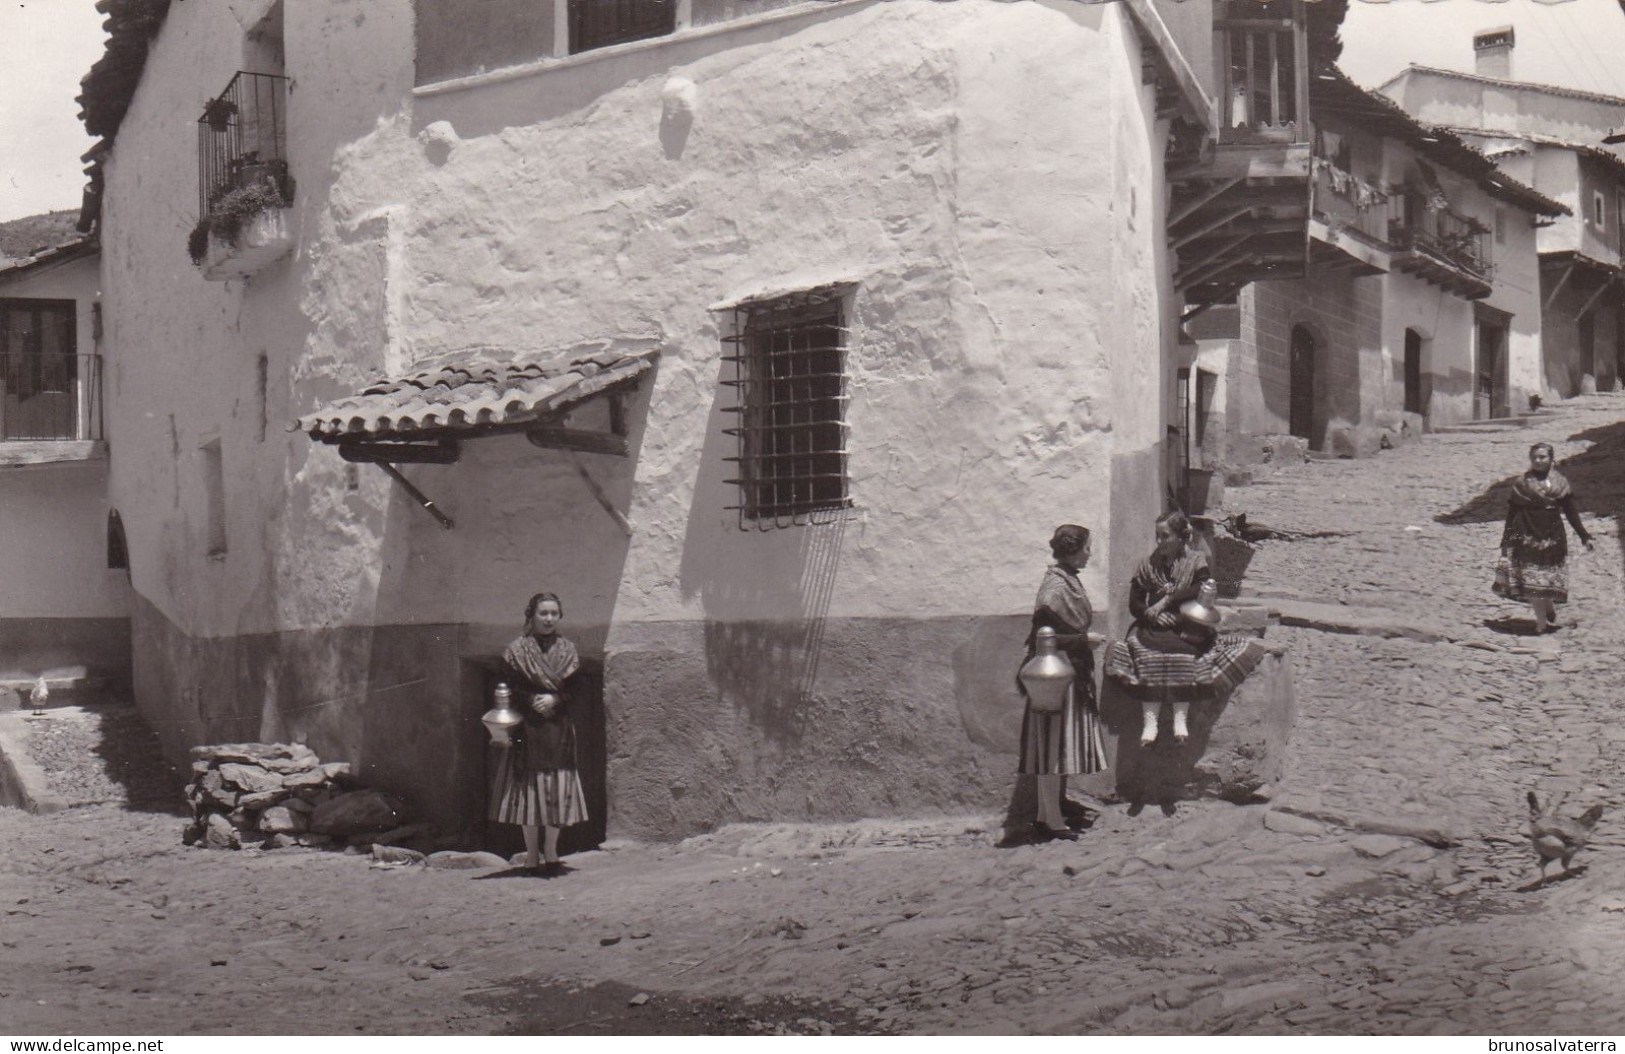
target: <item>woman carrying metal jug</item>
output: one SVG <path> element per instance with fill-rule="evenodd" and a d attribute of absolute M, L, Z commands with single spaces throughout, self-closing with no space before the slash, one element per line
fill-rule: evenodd
<path fill-rule="evenodd" d="M 565 871 L 557 852 L 559 828 L 588 819 L 584 795 L 578 775 L 575 728 L 570 716 L 568 683 L 580 667 L 576 646 L 556 632 L 563 615 L 561 600 L 553 593 L 534 594 L 525 608 L 525 633 L 506 648 L 503 659 L 506 675 L 515 686 L 523 724 L 510 732 L 494 777 L 488 819 L 522 826 L 529 868 L 551 875 Z"/>
<path fill-rule="evenodd" d="M 1026 703 L 1022 722 L 1020 774 L 1036 776 L 1038 813 L 1035 829 L 1038 838 L 1075 840 L 1078 835 L 1067 826 L 1061 808 L 1062 777 L 1103 771 L 1106 762 L 1094 691 L 1093 658 L 1087 635 L 1094 616 L 1079 574 L 1090 558 L 1090 533 L 1084 526 L 1064 524 L 1056 529 L 1049 543 L 1055 563 L 1047 569 L 1037 594 L 1025 660 L 1016 680 Z M 1057 658 L 1070 665 L 1070 684 L 1067 671 Z"/>

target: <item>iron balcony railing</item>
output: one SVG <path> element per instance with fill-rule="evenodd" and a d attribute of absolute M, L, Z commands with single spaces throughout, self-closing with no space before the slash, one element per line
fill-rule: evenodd
<path fill-rule="evenodd" d="M 1480 222 L 1446 207 L 1427 204 L 1412 196 L 1397 196 L 1392 199 L 1391 217 L 1388 226 L 1388 241 L 1395 251 L 1424 251 L 1483 279 L 1490 280 L 1493 270 L 1487 227 Z"/>
<path fill-rule="evenodd" d="M 274 189 L 284 205 L 292 203 L 293 185 L 287 164 L 287 78 L 283 76 L 239 71 L 222 93 L 208 103 L 198 121 L 199 216 L 208 216 L 230 192 L 261 185 Z"/>
<path fill-rule="evenodd" d="M 101 368 L 100 355 L 0 352 L 0 440 L 36 440 L 67 441 L 101 439 Z"/>
<path fill-rule="evenodd" d="M 1390 195 L 1376 185 L 1338 167 L 1325 158 L 1318 157 L 1313 160 L 1314 184 L 1314 213 L 1330 225 L 1359 236 L 1362 240 L 1380 248 L 1388 247 L 1390 207 Z"/>

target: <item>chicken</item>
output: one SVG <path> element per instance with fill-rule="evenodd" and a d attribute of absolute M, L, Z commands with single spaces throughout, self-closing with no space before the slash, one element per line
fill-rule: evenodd
<path fill-rule="evenodd" d="M 40 675 L 32 687 L 30 695 L 30 705 L 36 713 L 48 703 L 49 697 L 49 687 L 44 675 Z"/>
<path fill-rule="evenodd" d="M 1534 792 L 1530 791 L 1527 796 L 1530 812 L 1530 838 L 1539 859 L 1541 882 L 1545 881 L 1545 868 L 1553 860 L 1560 860 L 1566 874 L 1570 869 L 1572 858 L 1588 843 L 1592 830 L 1604 812 L 1603 805 L 1593 805 L 1577 818 L 1570 818 L 1543 811 Z"/>

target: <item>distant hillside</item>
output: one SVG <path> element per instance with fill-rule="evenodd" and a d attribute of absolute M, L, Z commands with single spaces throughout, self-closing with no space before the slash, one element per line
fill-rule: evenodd
<path fill-rule="evenodd" d="M 45 213 L 0 223 L 0 258 L 26 258 L 43 249 L 52 248 L 78 240 L 82 236 L 74 229 L 80 213 L 77 209 Z"/>

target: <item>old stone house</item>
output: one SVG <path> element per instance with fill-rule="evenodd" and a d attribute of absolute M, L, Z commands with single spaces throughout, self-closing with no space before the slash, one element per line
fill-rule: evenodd
<path fill-rule="evenodd" d="M 108 56 L 87 82 L 86 121 L 100 135 L 90 200 L 100 211 L 112 494 L 130 540 L 136 697 L 172 752 L 203 741 L 295 739 L 405 795 L 444 827 L 480 824 L 490 657 L 519 632 L 525 598 L 544 587 L 564 596 L 567 632 L 591 659 L 581 713 L 596 822 L 633 835 L 672 837 L 741 818 L 827 818 L 989 806 L 1009 792 L 1020 713 L 1012 682 L 1052 527 L 1077 521 L 1097 532 L 1087 580 L 1105 630 L 1121 621 L 1127 579 L 1182 468 L 1176 443 L 1180 304 L 1289 267 L 1304 238 L 1264 206 L 1308 180 L 1304 79 L 1311 50 L 1330 48 L 1338 4 L 1161 2 L 489 0 L 475 20 L 454 0 L 185 4 L 102 0 L 115 25 Z M 1250 85 L 1268 103 L 1256 113 L 1222 102 Z M 1228 64 L 1252 39 L 1271 66 Z"/>
<path fill-rule="evenodd" d="M 128 584 L 120 526 L 110 513 L 107 497 L 109 462 L 102 434 L 99 273 L 96 241 L 72 230 L 71 215 L 48 214 L 0 224 L 0 539 L 0 685 L 27 696 L 42 675 L 58 701 L 90 699 L 98 689 L 126 689 L 129 676 Z"/>
<path fill-rule="evenodd" d="M 1625 227 L 1625 157 L 1619 145 L 1606 143 L 1610 133 L 1625 123 L 1625 98 L 1512 80 L 1507 77 L 1412 66 L 1380 89 L 1423 121 L 1444 124 L 1492 156 L 1503 171 L 1566 206 L 1569 213 L 1538 231 L 1543 329 L 1542 390 L 1547 398 L 1570 397 L 1588 389 L 1616 387 L 1625 371 Z"/>
<path fill-rule="evenodd" d="M 1540 394 L 1541 319 L 1536 245 L 1537 227 L 1565 213 L 1563 207 L 1503 174 L 1492 161 L 1448 131 L 1424 126 L 1383 96 L 1361 90 L 1333 67 L 1318 73 L 1309 91 L 1315 117 L 1310 232 L 1314 251 L 1302 279 L 1258 282 L 1244 290 L 1235 309 L 1192 320 L 1192 336 L 1199 338 L 1199 383 L 1214 393 L 1191 410 L 1212 440 L 1203 449 L 1214 467 L 1248 467 L 1273 448 L 1265 437 L 1296 436 L 1312 450 L 1359 455 L 1375 453 L 1386 431 L 1390 442 L 1435 427 L 1527 410 L 1529 394 Z"/>

